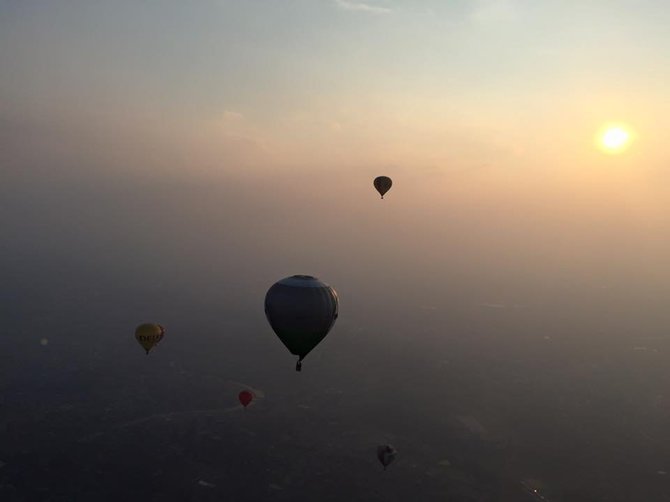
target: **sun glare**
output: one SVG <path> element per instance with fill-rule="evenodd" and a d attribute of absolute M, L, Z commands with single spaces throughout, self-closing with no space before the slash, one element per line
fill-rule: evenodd
<path fill-rule="evenodd" d="M 625 126 L 619 125 L 609 125 L 602 130 L 598 138 L 598 142 L 601 149 L 607 153 L 619 153 L 625 150 L 629 146 L 631 138 L 631 134 Z"/>

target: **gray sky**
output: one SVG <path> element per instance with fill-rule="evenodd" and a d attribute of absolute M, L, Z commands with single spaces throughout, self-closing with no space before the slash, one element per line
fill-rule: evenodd
<path fill-rule="evenodd" d="M 213 268 L 220 274 L 257 274 L 263 286 L 291 273 L 313 273 L 336 285 L 357 277 L 357 288 L 380 281 L 390 289 L 411 283 L 423 302 L 458 278 L 460 287 L 473 287 L 472 301 L 496 304 L 526 300 L 545 289 L 564 296 L 577 286 L 585 299 L 614 287 L 621 301 L 632 296 L 639 306 L 667 290 L 670 223 L 666 121 L 670 107 L 667 27 L 670 13 L 663 2 L 601 1 L 317 1 L 220 1 L 182 2 L 0 1 L 0 126 L 3 221 L 9 255 L 24 256 L 27 248 L 44 257 L 55 251 L 129 273 L 140 270 L 206 278 Z M 610 122 L 623 123 L 633 138 L 628 149 L 615 155 L 602 152 L 595 137 Z M 381 204 L 370 183 L 378 174 L 390 175 L 396 184 Z"/>

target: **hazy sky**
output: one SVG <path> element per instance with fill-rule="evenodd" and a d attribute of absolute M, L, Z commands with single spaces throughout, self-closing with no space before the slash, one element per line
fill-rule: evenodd
<path fill-rule="evenodd" d="M 0 2 L 0 112 L 14 120 L 74 122 L 174 135 L 186 142 L 198 142 L 201 156 L 206 144 L 239 160 L 266 165 L 386 165 L 409 169 L 463 169 L 489 164 L 509 166 L 547 164 L 549 156 L 584 157 L 598 128 L 606 121 L 621 120 L 634 126 L 652 159 L 658 158 L 660 117 L 667 116 L 670 38 L 667 33 L 670 15 L 664 1 L 532 1 L 498 0 L 416 1 L 371 0 L 201 1 L 196 2 L 156 1 L 5 1 Z"/>
<path fill-rule="evenodd" d="M 325 273 L 325 279 L 389 280 L 389 269 L 402 276 L 390 289 L 414 277 L 418 291 L 429 277 L 448 278 L 448 270 L 469 275 L 494 304 L 507 294 L 510 277 L 542 286 L 589 283 L 592 288 L 618 287 L 623 298 L 636 285 L 653 299 L 667 289 L 670 224 L 667 123 L 670 114 L 669 11 L 665 1 L 407 0 L 157 1 L 60 1 L 0 0 L 0 164 L 3 230 L 17 256 L 32 248 L 82 254 L 108 268 L 136 260 L 133 270 L 152 268 L 158 262 L 186 277 L 198 267 L 228 267 L 232 273 L 258 274 L 263 287 L 288 273 Z M 593 144 L 596 133 L 611 120 L 627 123 L 635 139 L 622 155 L 605 155 Z M 371 187 L 373 176 L 390 174 L 396 183 L 382 206 Z"/>
<path fill-rule="evenodd" d="M 462 414 L 504 433 L 505 466 L 491 479 L 475 464 L 453 478 L 458 485 L 544 477 L 570 500 L 628 499 L 655 490 L 667 494 L 669 397 L 670 255 L 670 1 L 659 0 L 0 0 L 0 354 L 0 443 L 3 494 L 29 497 L 53 483 L 52 496 L 72 499 L 72 490 L 124 490 L 163 451 L 152 446 L 170 439 L 162 477 L 141 476 L 148 492 L 161 478 L 210 499 L 215 484 L 224 491 L 233 471 L 204 466 L 227 437 L 240 436 L 225 453 L 247 451 L 237 464 L 260 491 L 265 481 L 294 486 L 275 497 L 308 497 L 301 469 L 330 478 L 318 491 L 337 498 L 356 478 L 386 499 L 402 496 L 385 474 L 377 486 L 362 468 L 344 476 L 310 463 L 320 455 L 349 470 L 355 455 L 374 461 L 373 443 L 392 440 L 401 453 L 391 475 L 413 493 L 428 486 L 420 458 L 460 462 L 438 445 L 455 434 L 447 423 Z M 292 274 L 313 274 L 337 289 L 341 308 L 331 335 L 309 356 L 302 378 L 293 371 L 294 360 L 272 333 L 263 313 L 264 294 L 274 282 Z M 118 421 L 172 411 L 218 408 L 237 401 L 220 383 L 229 380 L 267 389 L 267 401 L 234 425 L 209 442 L 198 414 L 174 421 L 174 434 L 143 420 L 117 443 Z M 595 136 L 608 122 L 624 123 L 633 138 L 627 151 L 609 155 L 596 146 Z M 131 335 L 141 322 L 159 322 L 167 328 L 167 338 L 148 359 Z M 102 460 L 96 443 L 80 443 L 81 431 L 115 430 L 99 443 L 136 463 Z M 485 467 L 491 456 L 468 437 L 458 448 Z M 392 190 L 381 201 L 371 182 L 378 174 L 393 177 Z M 401 441 L 407 423 L 421 439 L 418 458 Z M 263 416 L 270 426 L 251 441 L 252 419 Z M 291 469 L 277 479 L 266 468 L 282 464 Z M 153 440 L 136 441 L 145 423 Z M 182 472 L 182 460 L 197 466 Z M 175 437 L 186 446 L 173 450 Z"/>

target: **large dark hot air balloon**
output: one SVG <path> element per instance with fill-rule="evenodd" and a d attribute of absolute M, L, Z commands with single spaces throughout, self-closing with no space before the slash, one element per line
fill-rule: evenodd
<path fill-rule="evenodd" d="M 377 455 L 378 459 L 383 466 L 385 471 L 387 466 L 391 464 L 395 459 L 397 455 L 397 450 L 392 446 L 388 444 L 383 445 L 379 445 L 377 448 Z"/>
<path fill-rule="evenodd" d="M 389 177 L 385 176 L 380 176 L 375 178 L 373 183 L 375 188 L 380 194 L 383 200 L 385 194 L 389 191 L 392 185 L 392 181 Z"/>
<path fill-rule="evenodd" d="M 150 350 L 161 341 L 164 335 L 165 331 L 161 325 L 150 323 L 146 323 L 138 326 L 135 331 L 135 337 L 138 342 L 145 350 L 148 356 Z"/>
<path fill-rule="evenodd" d="M 301 362 L 308 353 L 321 342 L 331 329 L 338 316 L 338 296 L 333 288 L 312 276 L 304 275 L 295 275 L 281 280 L 274 284 L 268 291 L 265 298 L 265 314 L 272 328 L 280 339 L 292 354 L 299 356 L 296 366 L 297 371 L 301 371 Z"/>
<path fill-rule="evenodd" d="M 253 393 L 247 390 L 244 390 L 239 393 L 238 398 L 240 402 L 243 406 L 245 408 L 250 404 L 253 399 Z"/>

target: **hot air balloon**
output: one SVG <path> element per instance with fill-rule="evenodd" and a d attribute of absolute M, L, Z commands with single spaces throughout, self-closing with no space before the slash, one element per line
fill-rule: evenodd
<path fill-rule="evenodd" d="M 146 323 L 138 326 L 135 331 L 135 337 L 138 342 L 145 350 L 147 355 L 152 348 L 160 342 L 164 335 L 165 330 L 161 325 L 150 323 Z"/>
<path fill-rule="evenodd" d="M 269 323 L 276 334 L 292 354 L 299 356 L 295 371 L 301 371 L 301 363 L 304 358 L 312 349 L 318 345 L 329 332 L 338 316 L 338 296 L 333 288 L 314 277 L 306 275 L 295 275 L 281 280 L 274 284 L 268 291 L 265 298 L 265 313 Z"/>
<path fill-rule="evenodd" d="M 394 461 L 397 455 L 397 450 L 392 446 L 388 444 L 383 445 L 379 445 L 377 448 L 377 457 L 381 464 L 383 465 L 384 469 Z"/>
<path fill-rule="evenodd" d="M 240 402 L 246 410 L 246 407 L 250 404 L 253 399 L 253 393 L 247 390 L 244 390 L 239 393 L 238 398 Z"/>
<path fill-rule="evenodd" d="M 389 177 L 385 176 L 380 176 L 375 178 L 373 183 L 375 188 L 380 194 L 383 200 L 385 194 L 389 191 L 392 185 L 392 181 Z"/>

